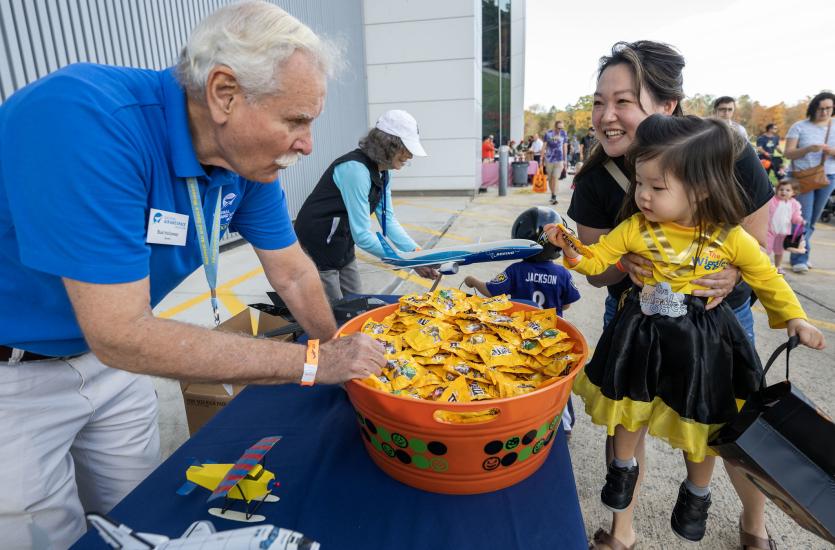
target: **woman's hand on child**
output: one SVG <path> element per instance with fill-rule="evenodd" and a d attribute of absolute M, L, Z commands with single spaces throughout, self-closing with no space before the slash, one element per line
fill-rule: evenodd
<path fill-rule="evenodd" d="M 721 271 L 708 275 L 702 277 L 693 281 L 693 283 L 707 288 L 694 290 L 693 295 L 710 298 L 712 298 L 704 309 L 708 310 L 713 309 L 721 303 L 725 297 L 731 293 L 739 280 L 739 271 L 734 265 L 729 265 Z"/>
<path fill-rule="evenodd" d="M 643 287 L 643 283 L 644 279 L 652 277 L 652 262 L 649 260 L 637 254 L 632 253 L 628 253 L 620 258 L 620 263 L 624 270 L 629 276 L 633 283 L 639 287 Z"/>
<path fill-rule="evenodd" d="M 810 348 L 820 350 L 825 348 L 825 340 L 823 334 L 815 327 L 803 319 L 792 319 L 787 322 L 786 328 L 789 336 L 797 335 L 800 342 Z"/>

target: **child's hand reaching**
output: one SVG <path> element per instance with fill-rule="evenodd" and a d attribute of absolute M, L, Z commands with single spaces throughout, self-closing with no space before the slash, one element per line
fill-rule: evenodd
<path fill-rule="evenodd" d="M 789 336 L 797 335 L 800 342 L 810 348 L 820 350 L 825 348 L 825 339 L 821 332 L 815 327 L 803 319 L 792 319 L 787 322 L 787 331 Z"/>
<path fill-rule="evenodd" d="M 546 224 L 543 228 L 545 235 L 550 243 L 562 249 L 565 255 L 570 258 L 575 258 L 579 256 L 568 243 L 563 233 L 556 224 Z"/>

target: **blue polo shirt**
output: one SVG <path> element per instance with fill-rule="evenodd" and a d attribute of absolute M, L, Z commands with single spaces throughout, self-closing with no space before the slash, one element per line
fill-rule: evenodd
<path fill-rule="evenodd" d="M 175 80 L 172 70 L 156 71 L 78 63 L 57 71 L 18 91 L 0 107 L 0 344 L 48 355 L 70 355 L 88 350 L 61 279 L 62 277 L 98 284 L 126 283 L 150 277 L 150 306 L 154 306 L 202 263 L 185 178 L 197 177 L 207 225 L 213 224 L 215 202 L 222 188 L 221 231 L 234 230 L 260 249 L 282 249 L 296 242 L 281 185 L 252 182 L 224 169 L 214 168 L 207 174 L 196 158 L 189 129 L 184 91 Z M 189 216 L 185 246 L 146 243 L 150 208 Z"/>
<path fill-rule="evenodd" d="M 578 300 L 581 296 L 573 282 L 571 273 L 563 267 L 551 261 L 533 262 L 522 261 L 512 264 L 485 285 L 493 296 L 500 294 L 508 294 L 514 299 L 521 299 L 535 302 L 542 308 L 555 308 L 558 315 L 562 316 L 564 307 Z"/>

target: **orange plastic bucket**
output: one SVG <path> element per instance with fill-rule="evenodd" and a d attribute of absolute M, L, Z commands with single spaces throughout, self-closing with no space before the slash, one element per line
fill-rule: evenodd
<path fill-rule="evenodd" d="M 382 470 L 403 483 L 427 491 L 451 494 L 470 494 L 494 491 L 513 485 L 534 473 L 545 461 L 559 425 L 561 414 L 568 400 L 574 378 L 584 364 L 588 354 L 588 346 L 582 334 L 568 322 L 558 318 L 558 328 L 571 336 L 577 343 L 573 351 L 581 357 L 568 375 L 525 395 L 476 403 L 442 403 L 398 397 L 376 389 L 356 380 L 346 383 L 345 388 L 356 411 L 365 447 L 371 458 Z M 339 329 L 338 335 L 352 334 L 359 331 L 367 319 L 380 321 L 398 308 L 398 303 L 372 310 L 349 321 Z M 437 419 L 436 412 L 475 413 L 493 411 L 477 423 L 453 423 Z M 537 309 L 532 306 L 515 303 L 510 311 Z"/>

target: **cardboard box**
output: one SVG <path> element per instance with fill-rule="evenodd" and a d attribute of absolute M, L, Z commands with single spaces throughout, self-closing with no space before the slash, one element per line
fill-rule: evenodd
<path fill-rule="evenodd" d="M 222 408 L 242 391 L 247 386 L 243 385 L 231 385 L 232 391 L 230 396 L 223 384 L 180 382 L 182 391 L 190 436 L 195 433 Z M 289 324 L 283 317 L 271 315 L 253 308 L 249 307 L 222 323 L 215 329 L 219 331 L 257 336 Z M 285 335 L 274 338 L 278 340 L 291 341 L 293 335 Z"/>

